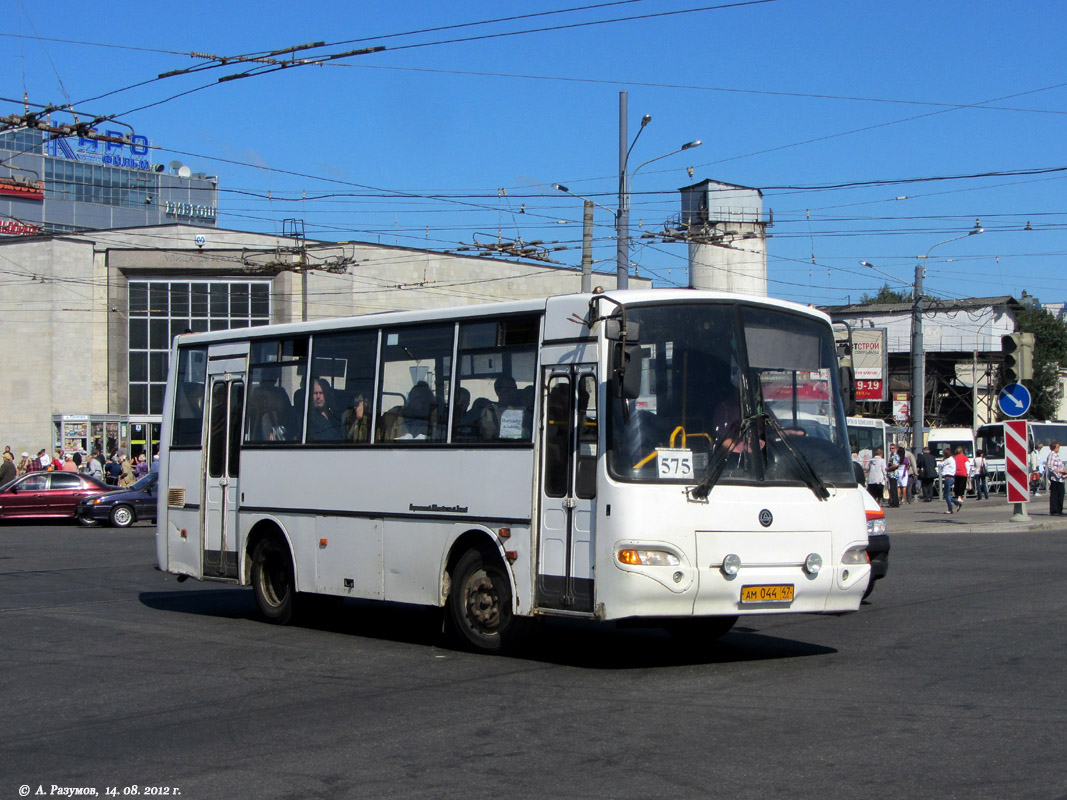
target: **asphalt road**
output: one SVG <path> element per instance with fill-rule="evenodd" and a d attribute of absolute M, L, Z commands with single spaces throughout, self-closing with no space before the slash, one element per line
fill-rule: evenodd
<path fill-rule="evenodd" d="M 250 591 L 175 579 L 154 571 L 153 530 L 8 525 L 0 531 L 0 800 L 81 787 L 140 798 L 152 787 L 182 798 L 685 798 L 718 797 L 1054 798 L 1067 796 L 1064 621 L 1067 616 L 1067 536 L 1055 531 L 894 535 L 890 571 L 858 614 L 841 617 L 751 617 L 713 647 L 680 647 L 660 632 L 557 623 L 541 626 L 518 657 L 489 657 L 454 651 L 439 643 L 437 616 L 422 609 L 352 602 L 315 625 L 276 627 L 257 621 Z"/>

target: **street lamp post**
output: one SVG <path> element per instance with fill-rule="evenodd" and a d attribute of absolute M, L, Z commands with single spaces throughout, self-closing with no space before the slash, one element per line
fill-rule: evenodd
<path fill-rule="evenodd" d="M 616 227 L 617 249 L 616 255 L 617 277 L 617 289 L 628 289 L 629 257 L 629 187 L 630 179 L 639 169 L 647 164 L 694 147 L 700 146 L 700 140 L 688 142 L 676 150 L 642 163 L 629 176 L 627 172 L 629 156 L 641 133 L 651 120 L 651 115 L 647 114 L 642 117 L 639 130 L 632 141 L 627 144 L 627 114 L 628 96 L 626 91 L 621 91 L 619 105 L 619 189 L 618 212 L 616 216 Z"/>
<path fill-rule="evenodd" d="M 615 211 L 588 198 L 573 192 L 565 185 L 554 183 L 553 188 L 564 193 L 570 194 L 583 200 L 583 239 L 581 292 L 588 293 L 591 289 L 592 243 L 593 206 L 595 206 L 605 210 L 617 217 Z"/>
<path fill-rule="evenodd" d="M 912 376 L 911 381 L 912 441 L 913 453 L 921 452 L 925 410 L 925 359 L 922 314 L 923 290 L 923 280 L 928 259 L 932 250 L 942 245 L 982 233 L 984 229 L 976 224 L 975 228 L 962 235 L 934 244 L 915 266 L 915 279 L 913 287 L 911 342 Z"/>

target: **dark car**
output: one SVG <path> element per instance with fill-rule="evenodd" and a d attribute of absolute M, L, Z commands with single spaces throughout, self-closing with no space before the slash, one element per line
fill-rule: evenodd
<path fill-rule="evenodd" d="M 149 472 L 127 489 L 110 492 L 82 500 L 77 510 L 77 518 L 85 524 L 106 523 L 116 527 L 128 527 L 138 520 L 148 520 L 155 521 L 157 514 L 158 472 Z"/>
<path fill-rule="evenodd" d="M 0 519 L 61 518 L 74 518 L 80 502 L 87 497 L 111 491 L 112 487 L 90 476 L 75 472 L 61 471 L 46 472 L 32 472 L 14 480 L 0 488 Z"/>

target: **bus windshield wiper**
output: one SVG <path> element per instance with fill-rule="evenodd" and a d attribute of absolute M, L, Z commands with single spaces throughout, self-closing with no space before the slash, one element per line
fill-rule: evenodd
<path fill-rule="evenodd" d="M 827 487 L 805 456 L 793 447 L 789 441 L 789 437 L 779 421 L 772 414 L 764 413 L 759 415 L 764 419 L 777 434 L 787 453 L 794 464 L 800 471 L 805 482 L 819 500 L 827 500 L 830 496 Z"/>
<path fill-rule="evenodd" d="M 693 498 L 699 500 L 705 500 L 713 487 L 714 487 L 726 466 L 728 456 L 733 452 L 733 448 L 736 444 L 744 442 L 752 425 L 760 415 L 754 414 L 742 419 L 737 435 L 733 438 L 727 437 L 722 440 L 713 452 L 704 477 L 699 483 L 690 490 L 689 495 Z"/>

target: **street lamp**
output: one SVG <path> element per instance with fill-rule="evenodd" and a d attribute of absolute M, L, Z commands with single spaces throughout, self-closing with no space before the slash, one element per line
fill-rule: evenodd
<path fill-rule="evenodd" d="M 962 235 L 939 242 L 930 247 L 915 267 L 915 279 L 913 289 L 911 344 L 912 375 L 911 388 L 912 426 L 912 439 L 913 453 L 921 451 L 925 411 L 925 379 L 924 375 L 925 359 L 922 314 L 923 286 L 926 264 L 931 252 L 937 247 L 983 233 L 984 229 L 976 222 L 975 228 Z"/>
<path fill-rule="evenodd" d="M 583 200 L 583 235 L 581 291 L 587 294 L 591 289 L 592 245 L 592 210 L 594 205 L 616 216 L 615 211 L 579 194 L 573 192 L 566 186 L 554 182 L 551 186 L 558 191 L 572 195 Z"/>
<path fill-rule="evenodd" d="M 629 178 L 627 172 L 628 159 L 633 148 L 644 129 L 651 120 L 651 115 L 647 114 L 642 117 L 639 130 L 632 141 L 628 145 L 627 120 L 627 92 L 621 90 L 619 108 L 620 115 L 619 130 L 619 192 L 618 211 L 616 218 L 617 252 L 616 256 L 617 274 L 617 289 L 628 289 L 629 255 Z M 652 162 L 700 145 L 700 140 L 687 143 L 678 149 L 640 164 L 633 172 L 634 175 L 642 167 Z"/>

